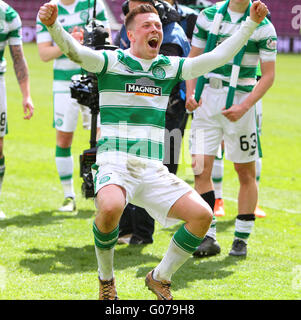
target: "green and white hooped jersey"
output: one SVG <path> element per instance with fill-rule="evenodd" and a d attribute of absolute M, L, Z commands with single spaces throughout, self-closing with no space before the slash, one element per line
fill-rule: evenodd
<path fill-rule="evenodd" d="M 5 2 L 0 0 L 0 76 L 6 72 L 6 62 L 4 58 L 4 51 L 6 45 L 22 45 L 21 30 L 22 25 L 21 20 L 17 12 Z"/>
<path fill-rule="evenodd" d="M 181 81 L 182 67 L 184 59 L 179 57 L 168 57 L 161 55 L 152 60 L 147 60 L 139 59 L 131 55 L 128 49 L 124 51 L 120 49 L 115 51 L 101 51 L 105 58 L 105 65 L 101 73 L 97 74 L 99 86 L 100 100 L 101 138 L 98 142 L 98 154 L 106 152 L 122 154 L 122 155 L 129 154 L 147 159 L 162 161 L 164 154 L 165 114 L 168 103 L 170 92 L 177 82 Z"/>
<path fill-rule="evenodd" d="M 256 82 L 256 73 L 258 64 L 260 58 L 263 62 L 268 61 L 276 61 L 277 43 L 277 37 L 275 29 L 271 22 L 266 17 L 256 29 L 248 41 L 246 49 L 241 65 L 238 82 L 237 90 L 248 92 L 251 91 Z M 204 10 L 198 16 L 195 27 L 192 41 L 192 45 L 201 49 L 205 48 L 208 35 L 216 13 L 220 7 L 225 2 L 220 2 L 215 5 Z M 218 36 L 217 45 L 229 37 L 240 28 L 241 20 L 243 14 L 240 15 L 228 10 L 223 19 Z M 229 83 L 232 69 L 233 59 L 225 65 L 210 72 L 204 77 L 214 77 L 219 78 Z M 236 18 L 236 22 L 231 21 L 231 16 L 233 20 Z"/>
<path fill-rule="evenodd" d="M 106 12 L 102 0 L 75 0 L 74 4 L 66 6 L 62 4 L 60 0 L 56 0 L 58 7 L 58 20 L 66 31 L 71 32 L 75 26 L 84 27 L 87 23 L 87 21 L 93 17 L 93 13 L 94 1 L 97 1 L 96 8 L 96 18 L 105 28 L 109 28 Z M 53 92 L 70 92 L 70 80 L 73 75 L 82 73 L 81 67 L 67 58 L 66 56 L 62 55 L 62 56 L 54 60 L 54 73 Z M 46 27 L 40 21 L 39 17 L 37 17 L 36 27 L 37 37 L 37 43 L 53 41 Z M 90 1 L 90 7 L 88 6 Z"/>

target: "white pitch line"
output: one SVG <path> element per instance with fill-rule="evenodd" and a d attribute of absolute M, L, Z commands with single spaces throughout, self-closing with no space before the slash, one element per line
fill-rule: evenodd
<path fill-rule="evenodd" d="M 297 214 L 301 214 L 301 212 L 300 211 L 296 211 L 291 209 L 275 207 L 269 205 L 263 204 L 262 206 L 267 208 L 276 210 L 283 211 L 289 213 Z M 237 204 L 238 200 L 230 197 L 222 197 L 226 200 L 234 202 L 236 202 Z"/>

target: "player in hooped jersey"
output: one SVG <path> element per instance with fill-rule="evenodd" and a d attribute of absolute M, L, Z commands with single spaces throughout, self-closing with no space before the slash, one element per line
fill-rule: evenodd
<path fill-rule="evenodd" d="M 198 150 L 200 141 L 192 136 L 191 143 L 191 152 L 193 159 L 193 164 L 197 167 L 198 162 L 202 163 L 204 168 L 202 172 L 195 173 L 195 187 L 199 194 L 214 208 L 215 200 L 214 188 L 211 177 L 213 162 L 223 139 L 226 159 L 232 161 L 238 176 L 240 186 L 238 197 L 238 212 L 235 222 L 234 240 L 229 254 L 235 256 L 247 256 L 247 242 L 253 228 L 255 219 L 255 212 L 258 196 L 257 192 L 255 161 L 261 154 L 260 142 L 256 125 L 255 105 L 264 95 L 272 85 L 275 77 L 275 67 L 277 38 L 275 29 L 270 21 L 266 17 L 256 29 L 242 50 L 231 60 L 224 65 L 206 74 L 202 82 L 204 85 L 200 100 L 196 103 L 194 90 L 199 88 L 194 80 L 187 81 L 187 106 L 196 107 L 199 102 L 200 107 L 195 109 L 191 126 L 192 130 L 202 129 L 204 134 L 203 150 Z M 219 2 L 215 5 L 204 10 L 199 14 L 192 40 L 192 46 L 189 57 L 194 57 L 199 55 L 222 42 L 239 29 L 240 25 L 248 15 L 251 1 L 247 0 L 228 0 Z M 216 254 L 221 251 L 216 239 L 215 217 L 213 222 L 205 239 L 193 255 L 198 256 L 207 256 Z M 259 59 L 262 70 L 262 78 L 256 83 L 256 75 Z"/>
<path fill-rule="evenodd" d="M 4 1 L 0 0 L 0 193 L 5 171 L 5 159 L 3 151 L 4 145 L 4 137 L 7 133 L 7 106 L 5 82 L 4 75 L 6 71 L 6 62 L 4 58 L 4 51 L 7 44 L 8 44 L 13 62 L 15 72 L 23 98 L 22 102 L 25 116 L 24 119 L 29 119 L 32 117 L 34 110 L 34 106 L 31 98 L 28 68 L 26 60 L 23 52 L 21 32 L 22 23 L 18 13 Z M 0 220 L 5 218 L 5 213 L 0 210 Z"/>
<path fill-rule="evenodd" d="M 78 74 L 82 73 L 81 67 L 76 63 L 67 58 L 55 44 L 45 25 L 42 24 L 38 16 L 36 25 L 37 33 L 37 41 L 39 53 L 43 62 L 53 61 L 53 96 L 54 114 L 53 125 L 56 129 L 56 145 L 55 160 L 57 169 L 64 194 L 64 199 L 63 204 L 58 211 L 71 212 L 76 210 L 75 194 L 73 183 L 73 159 L 71 149 L 73 137 L 77 124 L 79 112 L 82 114 L 82 121 L 84 129 L 89 129 L 91 121 L 90 108 L 79 104 L 75 99 L 71 98 L 70 85 L 72 76 Z M 55 0 L 52 2 L 58 5 L 58 19 L 66 31 L 70 33 L 80 41 L 82 37 L 83 28 L 93 16 L 93 12 L 94 0 L 89 1 L 85 0 Z M 102 0 L 96 0 L 96 18 L 107 30 L 110 34 L 108 19 L 107 21 L 106 12 Z"/>
<path fill-rule="evenodd" d="M 113 266 L 114 248 L 118 239 L 118 224 L 124 208 L 129 201 L 146 208 L 149 213 L 163 225 L 168 226 L 181 220 L 185 222 L 174 235 L 160 264 L 147 274 L 145 281 L 148 288 L 161 300 L 171 300 L 172 296 L 170 291 L 171 277 L 189 258 L 204 237 L 212 220 L 212 211 L 209 206 L 192 187 L 168 171 L 162 164 L 163 154 L 164 122 L 169 93 L 178 81 L 195 78 L 225 63 L 238 52 L 267 13 L 267 7 L 258 0 L 252 6 L 250 16 L 238 32 L 209 54 L 190 59 L 178 57 L 168 57 L 158 54 L 163 35 L 161 22 L 157 12 L 152 6 L 142 5 L 131 11 L 126 17 L 125 23 L 131 45 L 128 50 L 104 51 L 97 52 L 82 46 L 67 33 L 63 29 L 57 19 L 57 6 L 47 3 L 40 8 L 39 17 L 47 27 L 55 42 L 70 59 L 75 59 L 86 70 L 95 72 L 99 80 L 101 132 L 102 136 L 98 143 L 97 166 L 94 180 L 96 203 L 98 210 L 93 226 L 100 287 L 99 298 L 105 300 L 113 300 L 118 299 L 116 290 Z M 160 87 L 161 95 L 142 93 L 143 87 Z M 140 90 L 128 92 L 126 84 L 135 83 Z"/>

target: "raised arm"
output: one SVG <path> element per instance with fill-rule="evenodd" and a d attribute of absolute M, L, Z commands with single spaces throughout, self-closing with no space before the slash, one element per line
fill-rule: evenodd
<path fill-rule="evenodd" d="M 39 17 L 41 21 L 47 28 L 52 38 L 61 50 L 69 59 L 78 64 L 83 68 L 88 71 L 96 73 L 102 71 L 104 64 L 104 58 L 102 54 L 87 47 L 83 46 L 67 32 L 63 28 L 60 23 L 56 20 L 58 15 L 58 9 L 56 4 L 50 2 L 45 4 L 40 8 L 39 13 Z"/>
<path fill-rule="evenodd" d="M 257 1 L 252 4 L 250 12 L 250 16 L 246 20 L 241 26 L 242 27 L 229 38 L 210 52 L 191 58 L 187 58 L 184 63 L 183 66 L 182 76 L 184 80 L 187 80 L 195 78 L 207 73 L 212 70 L 224 65 L 236 55 L 244 45 L 250 37 L 258 25 L 264 18 L 268 12 L 267 8 L 261 1 Z"/>

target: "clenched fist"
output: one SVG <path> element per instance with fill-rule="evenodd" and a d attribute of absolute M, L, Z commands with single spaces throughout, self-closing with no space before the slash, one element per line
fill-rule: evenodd
<path fill-rule="evenodd" d="M 268 13 L 269 12 L 267 6 L 263 3 L 260 1 L 254 1 L 252 5 L 250 11 L 250 17 L 253 21 L 257 23 L 261 23 L 265 17 Z"/>
<path fill-rule="evenodd" d="M 58 15 L 58 10 L 57 5 L 53 3 L 51 1 L 47 3 L 40 7 L 38 15 L 42 23 L 47 26 L 51 26 L 55 22 Z"/>

